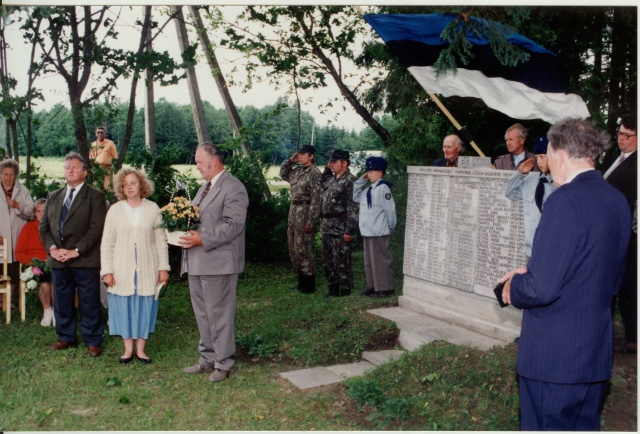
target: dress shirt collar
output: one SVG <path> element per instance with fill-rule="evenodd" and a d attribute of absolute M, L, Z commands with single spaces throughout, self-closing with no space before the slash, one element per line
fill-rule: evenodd
<path fill-rule="evenodd" d="M 225 171 L 225 169 L 222 170 L 222 171 L 215 176 L 210 180 L 211 184 L 211 188 L 212 187 L 214 186 L 216 182 L 219 178 Z"/>
<path fill-rule="evenodd" d="M 517 167 L 520 162 L 524 161 L 525 157 L 526 151 L 524 151 L 517 155 L 513 154 L 513 158 L 514 166 L 516 166 Z"/>
<path fill-rule="evenodd" d="M 592 167 L 592 168 L 583 169 L 579 171 L 578 171 L 571 176 L 566 179 L 565 184 L 567 184 L 569 183 L 579 175 L 588 171 L 594 170 L 596 169 Z"/>

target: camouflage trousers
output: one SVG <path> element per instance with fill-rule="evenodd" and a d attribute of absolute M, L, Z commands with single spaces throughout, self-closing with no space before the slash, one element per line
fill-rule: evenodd
<path fill-rule="evenodd" d="M 287 232 L 289 253 L 293 270 L 297 275 L 313 276 L 316 272 L 316 267 L 314 249 L 314 233 L 308 233 L 303 230 L 295 229 L 290 225 Z"/>
<path fill-rule="evenodd" d="M 335 235 L 323 234 L 322 238 L 323 256 L 324 268 L 327 280 L 330 285 L 337 284 L 341 292 L 350 291 L 353 287 L 352 252 L 352 243 L 345 242 L 342 235 Z"/>

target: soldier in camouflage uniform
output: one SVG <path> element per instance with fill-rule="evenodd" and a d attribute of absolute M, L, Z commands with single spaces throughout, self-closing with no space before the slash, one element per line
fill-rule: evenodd
<path fill-rule="evenodd" d="M 321 201 L 319 181 L 321 174 L 315 163 L 314 157 L 315 149 L 312 145 L 303 145 L 299 152 L 283 162 L 280 169 L 280 177 L 290 183 L 291 203 L 288 218 L 288 246 L 293 269 L 298 276 L 298 282 L 297 289 L 303 293 L 315 293 L 315 272 L 314 233 L 315 223 L 319 217 Z"/>
<path fill-rule="evenodd" d="M 353 275 L 351 257 L 351 243 L 358 227 L 358 204 L 353 201 L 353 189 L 354 183 L 357 179 L 349 170 L 350 161 L 348 151 L 334 150 L 319 182 L 322 188 L 322 226 L 321 224 L 324 268 L 329 285 L 328 297 L 343 296 L 349 295 L 353 286 Z"/>

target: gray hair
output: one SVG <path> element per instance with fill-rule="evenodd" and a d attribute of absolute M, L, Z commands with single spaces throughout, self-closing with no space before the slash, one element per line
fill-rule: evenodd
<path fill-rule="evenodd" d="M 518 138 L 519 137 L 526 140 L 528 136 L 528 132 L 526 128 L 521 124 L 520 123 L 516 123 L 511 126 L 506 130 L 505 135 L 505 140 L 506 138 L 506 134 L 513 130 L 517 130 L 518 134 Z"/>
<path fill-rule="evenodd" d="M 215 158 L 220 162 L 220 164 L 224 165 L 225 158 L 221 151 L 220 151 L 219 147 L 209 142 L 205 142 L 198 145 L 198 149 L 204 150 L 210 157 Z"/>
<path fill-rule="evenodd" d="M 594 165 L 603 152 L 609 147 L 610 137 L 607 133 L 598 130 L 591 122 L 579 119 L 565 118 L 552 126 L 547 133 L 549 144 L 554 150 L 564 150 L 570 159 L 576 159 L 587 158 L 591 160 Z"/>
<path fill-rule="evenodd" d="M 447 140 L 450 136 L 451 137 L 455 138 L 455 143 L 458 147 L 459 146 L 461 154 L 465 149 L 464 145 L 464 141 L 456 134 L 450 134 L 444 138 L 443 142 Z"/>
<path fill-rule="evenodd" d="M 75 152 L 69 152 L 65 157 L 65 162 L 70 160 L 75 159 L 81 162 L 82 168 L 83 170 L 87 171 L 89 166 L 88 165 L 87 161 L 79 154 Z"/>
<path fill-rule="evenodd" d="M 0 162 L 0 172 L 6 168 L 10 168 L 13 169 L 16 177 L 19 175 L 19 165 L 17 161 L 12 158 L 8 158 Z"/>
<path fill-rule="evenodd" d="M 31 208 L 30 213 L 31 215 L 35 215 L 35 211 L 37 210 L 37 207 L 43 204 L 47 205 L 46 204 L 46 200 L 47 201 L 45 198 L 41 198 L 34 201 L 34 202 Z"/>

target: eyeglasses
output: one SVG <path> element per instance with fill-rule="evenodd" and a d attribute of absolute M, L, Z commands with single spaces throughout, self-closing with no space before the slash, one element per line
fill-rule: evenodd
<path fill-rule="evenodd" d="M 630 134 L 622 132 L 619 132 L 617 133 L 618 137 L 624 137 L 625 139 L 629 139 L 631 137 L 635 137 L 638 135 L 634 134 Z"/>
<path fill-rule="evenodd" d="M 97 131 L 96 134 L 105 134 L 105 132 L 103 131 Z"/>

